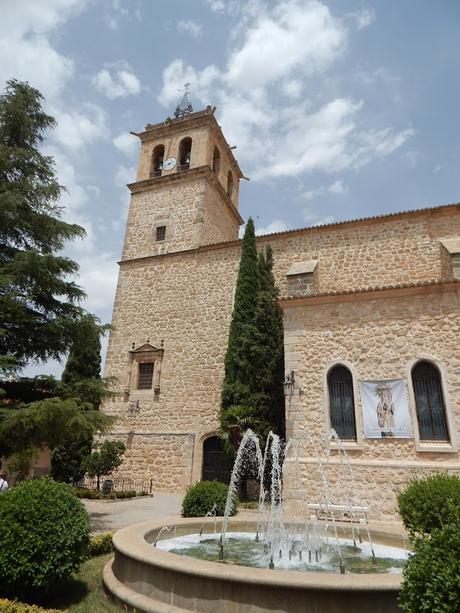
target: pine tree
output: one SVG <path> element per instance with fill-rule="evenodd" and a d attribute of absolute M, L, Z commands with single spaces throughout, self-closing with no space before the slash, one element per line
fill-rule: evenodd
<path fill-rule="evenodd" d="M 0 97 L 0 370 L 17 370 L 29 360 L 43 360 L 58 358 L 69 349 L 76 323 L 83 312 L 77 303 L 85 294 L 68 276 L 76 272 L 79 266 L 70 259 L 56 253 L 61 251 L 66 241 L 85 235 L 84 229 L 77 225 L 67 223 L 60 219 L 62 210 L 57 203 L 64 189 L 57 181 L 52 158 L 43 154 L 39 148 L 44 138 L 44 133 L 54 127 L 56 121 L 42 110 L 42 95 L 26 83 L 11 80 L 7 82 L 6 93 Z"/>
<path fill-rule="evenodd" d="M 52 158 L 39 151 L 46 132 L 55 126 L 55 120 L 43 111 L 41 94 L 26 83 L 9 80 L 4 95 L 0 96 L 0 376 L 14 373 L 31 360 L 59 359 L 69 350 L 78 331 L 85 321 L 85 313 L 78 303 L 85 293 L 70 279 L 79 266 L 69 258 L 59 255 L 67 241 L 86 235 L 82 227 L 62 221 L 59 199 L 64 189 L 57 181 Z M 87 439 L 97 432 L 107 432 L 114 420 L 93 408 L 100 398 L 93 383 L 89 386 L 82 380 L 71 385 L 59 384 L 49 378 L 42 382 L 37 378 L 11 387 L 6 380 L 0 381 L 0 456 L 10 456 L 34 447 L 52 449 L 61 444 Z"/>
<path fill-rule="evenodd" d="M 101 345 L 100 338 L 107 326 L 100 326 L 92 315 L 87 314 L 83 317 L 74 339 L 61 379 L 62 383 L 68 394 L 74 394 L 84 402 L 95 409 L 98 409 L 103 398 L 108 395 L 107 382 L 101 379 L 100 373 L 101 361 Z M 53 451 L 51 457 L 51 474 L 56 481 L 77 482 L 83 477 L 85 472 L 84 465 L 86 458 L 90 455 L 93 441 L 91 436 L 85 439 L 58 446 Z"/>

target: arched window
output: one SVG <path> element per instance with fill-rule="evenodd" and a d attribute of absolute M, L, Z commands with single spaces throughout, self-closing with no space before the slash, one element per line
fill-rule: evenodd
<path fill-rule="evenodd" d="M 165 147 L 160 144 L 155 147 L 153 151 L 152 158 L 152 165 L 151 176 L 161 176 L 163 164 Z"/>
<path fill-rule="evenodd" d="M 202 479 L 206 481 L 218 481 L 228 483 L 230 479 L 231 468 L 228 457 L 223 448 L 222 440 L 216 436 L 212 436 L 204 440 L 203 445 L 203 454 Z"/>
<path fill-rule="evenodd" d="M 191 156 L 192 140 L 190 137 L 186 137 L 180 142 L 179 149 L 179 170 L 185 170 L 189 169 L 191 161 Z"/>
<path fill-rule="evenodd" d="M 437 367 L 433 364 L 427 361 L 419 361 L 412 369 L 412 381 L 414 392 L 417 416 L 419 428 L 420 440 L 436 440 L 449 441 L 444 398 L 443 393 L 440 373 Z"/>
<path fill-rule="evenodd" d="M 351 373 L 348 368 L 342 365 L 337 365 L 330 370 L 327 377 L 329 394 L 330 418 L 331 426 L 341 439 L 356 440 L 356 431 L 355 406 L 353 388 L 353 381 Z"/>
<path fill-rule="evenodd" d="M 231 172 L 231 171 L 228 172 L 227 185 L 227 194 L 229 198 L 231 198 L 233 191 L 233 176 Z"/>
<path fill-rule="evenodd" d="M 218 148 L 214 146 L 213 161 L 213 170 L 217 176 L 219 175 L 221 159 L 220 152 Z"/>

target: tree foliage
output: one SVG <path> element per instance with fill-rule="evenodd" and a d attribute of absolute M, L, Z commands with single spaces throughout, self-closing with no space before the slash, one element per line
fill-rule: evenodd
<path fill-rule="evenodd" d="M 101 359 L 100 355 L 101 347 L 100 337 L 108 327 L 99 325 L 91 314 L 83 317 L 74 339 L 62 376 L 62 385 L 72 391 L 75 395 L 94 409 L 98 409 L 102 400 L 110 394 L 108 387 L 109 382 L 100 377 Z M 87 438 L 61 445 L 53 449 L 51 457 L 51 473 L 54 479 L 70 483 L 79 481 L 85 474 L 83 463 L 86 457 L 90 455 L 92 444 L 92 436 Z"/>
<path fill-rule="evenodd" d="M 435 529 L 440 529 L 457 519 L 457 510 L 460 506 L 460 480 L 457 476 L 441 473 L 430 475 L 422 479 L 416 478 L 412 479 L 403 491 L 398 494 L 399 512 L 405 526 L 412 538 L 431 533 Z"/>
<path fill-rule="evenodd" d="M 100 483 L 100 477 L 110 475 L 122 462 L 122 457 L 126 449 L 125 444 L 121 441 L 110 441 L 106 440 L 101 444 L 97 445 L 95 450 L 83 461 L 83 467 L 90 477 L 97 477 L 97 488 L 99 491 Z"/>
<path fill-rule="evenodd" d="M 414 555 L 410 556 L 409 560 L 403 571 L 403 582 L 399 598 L 400 609 L 408 613 L 458 613 L 460 609 L 460 525 L 458 521 L 447 524 L 441 529 L 435 527 L 429 536 L 418 538 L 414 545 Z"/>
<path fill-rule="evenodd" d="M 64 190 L 56 178 L 53 159 L 42 152 L 41 148 L 46 132 L 55 127 L 55 120 L 43 111 L 43 98 L 38 91 L 26 83 L 10 80 L 0 100 L 0 377 L 0 455 L 23 454 L 31 447 L 52 449 L 59 444 L 88 439 L 97 431 L 106 432 L 113 420 L 94 410 L 99 405 L 107 386 L 99 378 L 98 334 L 103 328 L 78 305 L 84 293 L 72 279 L 79 266 L 61 253 L 66 242 L 85 235 L 83 227 L 63 221 L 59 200 Z M 68 366 L 77 376 L 66 375 L 61 383 L 50 377 L 17 380 L 16 372 L 28 362 L 61 358 L 75 343 L 77 338 L 80 344 L 79 351 L 83 354 L 78 365 Z M 71 363 L 75 355 L 71 352 Z"/>
<path fill-rule="evenodd" d="M 68 277 L 78 270 L 77 264 L 65 256 L 56 254 L 62 250 L 66 241 L 84 236 L 85 232 L 80 226 L 67 223 L 61 219 L 62 211 L 58 203 L 64 188 L 57 181 L 52 158 L 43 154 L 40 149 L 45 133 L 56 125 L 54 119 L 43 111 L 41 94 L 26 83 L 10 80 L 7 85 L 5 94 L 0 97 L 0 370 L 15 370 L 25 365 L 28 360 L 58 359 L 70 346 L 76 326 L 82 313 L 78 303 L 85 293 Z"/>
<path fill-rule="evenodd" d="M 48 478 L 26 481 L 2 494 L 0 500 L 0 566 L 1 590 L 16 597 L 33 590 L 47 590 L 57 582 L 68 578 L 75 572 L 86 555 L 89 545 L 90 523 L 88 514 L 70 487 L 64 484 L 58 484 Z"/>
<path fill-rule="evenodd" d="M 282 314 L 275 302 L 278 294 L 273 275 L 273 256 L 271 248 L 267 247 L 266 252 L 257 253 L 253 221 L 249 218 L 242 243 L 240 266 L 236 288 L 234 306 L 225 361 L 225 375 L 222 390 L 221 407 L 221 435 L 227 443 L 227 448 L 236 447 L 243 431 L 248 427 L 264 437 L 271 430 L 284 434 L 284 407 L 283 384 L 284 367 Z"/>

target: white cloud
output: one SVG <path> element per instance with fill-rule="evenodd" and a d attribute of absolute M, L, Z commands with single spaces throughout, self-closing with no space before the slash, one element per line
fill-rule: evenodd
<path fill-rule="evenodd" d="M 327 186 L 322 186 L 318 188 L 304 192 L 302 195 L 303 200 L 309 201 L 321 196 L 329 194 L 336 195 L 340 195 L 345 193 L 349 190 L 343 183 L 342 181 L 338 180 L 333 183 Z"/>
<path fill-rule="evenodd" d="M 112 30 L 118 30 L 119 26 L 121 20 L 129 20 L 130 16 L 130 12 L 127 8 L 123 7 L 121 0 L 111 0 L 111 5 L 110 10 L 107 10 L 104 16 L 104 20 L 107 26 Z"/>
<path fill-rule="evenodd" d="M 256 229 L 255 233 L 257 236 L 280 232 L 281 232 L 287 229 L 287 223 L 282 220 L 277 219 L 272 222 L 266 226 L 261 228 Z"/>
<path fill-rule="evenodd" d="M 110 319 L 110 312 L 113 302 L 118 274 L 118 267 L 116 263 L 116 255 L 112 253 L 98 253 L 85 257 L 80 256 L 79 261 L 80 266 L 79 279 L 79 283 L 88 295 L 84 303 L 84 307 L 93 312 L 105 313 L 107 319 Z"/>
<path fill-rule="evenodd" d="M 141 85 L 139 80 L 133 72 L 123 63 L 118 67 L 112 66 L 112 75 L 107 67 L 98 72 L 93 78 L 92 81 L 97 90 L 112 100 L 119 97 L 125 97 L 139 94 L 141 90 Z"/>
<path fill-rule="evenodd" d="M 335 221 L 335 217 L 333 215 L 323 216 L 318 215 L 317 213 L 306 207 L 303 212 L 303 216 L 306 224 L 309 226 L 315 226 L 331 224 Z"/>
<path fill-rule="evenodd" d="M 88 0 L 47 0 L 47 2 L 38 2 L 34 0 L 23 0 L 19 2 L 3 2 L 1 8 L 0 31 L 0 83 L 12 78 L 28 81 L 47 98 L 54 98 L 61 92 L 73 74 L 74 65 L 71 59 L 59 53 L 52 47 L 49 37 L 51 31 L 84 9 Z"/>
<path fill-rule="evenodd" d="M 231 55 L 228 64 L 226 79 L 230 86 L 240 91 L 249 91 L 255 87 L 266 86 L 288 75 L 295 69 L 300 68 L 304 76 L 326 69 L 344 49 L 346 38 L 346 33 L 340 21 L 336 20 L 326 6 L 315 0 L 301 3 L 289 1 L 279 3 L 271 14 L 263 14 L 247 32 L 243 45 Z"/>
<path fill-rule="evenodd" d="M 134 181 L 136 174 L 136 169 L 134 166 L 130 166 L 118 165 L 115 175 L 115 185 L 120 186 L 125 185 Z"/>
<path fill-rule="evenodd" d="M 96 105 L 87 103 L 82 106 L 82 110 L 86 110 L 87 115 L 80 111 L 66 112 L 59 108 L 51 109 L 54 116 L 56 117 L 58 124 L 52 136 L 53 139 L 68 149 L 77 151 L 82 149 L 86 145 L 107 137 L 109 133 L 106 123 L 106 115 L 103 109 Z"/>
<path fill-rule="evenodd" d="M 374 10 L 364 9 L 360 11 L 354 12 L 349 15 L 356 23 L 357 29 L 358 31 L 370 26 L 376 19 L 376 15 Z"/>
<path fill-rule="evenodd" d="M 221 70 L 211 64 L 199 70 L 176 58 L 164 69 L 162 89 L 158 97 L 159 103 L 170 107 L 179 100 L 178 90 L 187 82 L 192 83 L 192 100 L 198 99 L 204 104 L 215 104 L 219 109 L 220 121 L 229 144 L 238 146 L 238 158 L 254 180 L 270 177 L 292 177 L 315 171 L 330 173 L 360 166 L 393 153 L 415 134 L 414 130 L 389 127 L 378 130 L 366 128 L 361 119 L 364 101 L 341 97 L 327 100 L 318 93 L 311 99 L 303 97 L 303 92 L 312 92 L 312 77 L 321 75 L 346 51 L 349 33 L 343 20 L 336 19 L 327 6 L 317 0 L 284 0 L 270 8 L 258 0 L 251 0 L 241 11 L 239 24 L 240 34 L 236 38 L 225 69 Z M 371 15 L 364 12 L 360 14 L 361 26 Z M 284 94 L 283 106 L 280 106 L 279 93 Z"/>
<path fill-rule="evenodd" d="M 219 71 L 214 65 L 210 65 L 201 71 L 196 71 L 193 67 L 185 65 L 182 59 L 176 59 L 167 66 L 163 72 L 163 86 L 158 98 L 162 105 L 167 107 L 179 101 L 180 95 L 179 90 L 181 90 L 186 82 L 191 84 L 192 97 L 196 97 L 204 102 L 208 103 L 211 95 L 210 88 L 213 83 L 220 75 Z"/>
<path fill-rule="evenodd" d="M 117 149 L 126 155 L 132 157 L 138 151 L 139 147 L 139 138 L 127 132 L 123 132 L 113 139 L 113 143 Z"/>
<path fill-rule="evenodd" d="M 302 83 L 300 79 L 290 79 L 283 82 L 281 86 L 281 90 L 283 94 L 291 98 L 295 99 L 301 97 L 303 87 Z"/>
<path fill-rule="evenodd" d="M 192 37 L 196 38 L 200 36 L 202 32 L 202 25 L 197 22 L 193 20 L 189 19 L 190 20 L 181 20 L 178 24 L 178 28 L 179 32 L 187 33 L 191 35 Z"/>
<path fill-rule="evenodd" d="M 223 0 L 206 0 L 206 2 L 210 8 L 213 12 L 223 12 L 225 9 L 225 1 Z"/>

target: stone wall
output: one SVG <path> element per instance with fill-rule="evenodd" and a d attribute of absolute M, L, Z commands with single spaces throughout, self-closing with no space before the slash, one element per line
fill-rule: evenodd
<path fill-rule="evenodd" d="M 155 247 L 150 245 L 142 209 L 177 211 L 178 216 L 184 215 L 184 227 L 192 228 L 183 211 L 193 210 L 193 199 L 203 192 L 203 184 L 192 182 L 184 192 L 185 202 L 171 189 L 169 206 L 165 200 L 152 200 L 152 193 L 142 192 L 134 197 L 116 295 L 105 373 L 118 378 L 119 398 L 106 404 L 105 410 L 118 416 L 117 429 L 121 432 L 134 432 L 125 465 L 157 480 L 156 488 L 170 482 L 174 488 L 201 477 L 201 440 L 218 429 L 220 390 L 240 252 L 240 242 L 188 249 L 155 257 Z M 457 347 L 458 307 L 456 293 L 434 293 L 429 297 L 407 296 L 399 302 L 376 294 L 372 299 L 300 306 L 286 312 L 287 350 L 290 356 L 285 369 L 295 369 L 308 392 L 295 426 L 297 433 L 307 426 L 318 432 L 324 425 L 325 415 L 322 407 L 324 367 L 328 360 L 345 358 L 354 363 L 360 378 L 395 377 L 408 362 L 423 351 L 435 353 L 448 372 L 448 386 L 452 399 L 460 402 L 460 389 L 452 356 Z M 269 243 L 274 249 L 276 281 L 286 296 L 286 273 L 295 262 L 319 260 L 315 275 L 315 293 L 340 292 L 389 285 L 441 281 L 449 271 L 441 258 L 440 236 L 460 236 L 460 206 L 423 212 L 284 233 L 258 239 L 259 248 Z M 130 367 L 129 351 L 147 341 L 164 349 L 159 393 L 132 389 L 123 396 Z M 388 442 L 383 445 L 367 444 L 358 459 L 386 461 L 395 458 L 404 462 L 419 458 L 411 442 Z M 155 435 L 174 436 L 195 435 L 193 453 L 188 447 L 189 463 L 172 464 L 168 456 L 156 451 Z M 205 206 L 217 224 L 228 224 L 220 215 L 210 193 Z M 129 416 L 129 403 L 139 399 L 140 412 Z M 428 461 L 443 460 L 449 454 L 427 454 Z M 381 350 L 387 339 L 391 339 L 391 351 L 386 353 Z M 220 238 L 217 230 L 206 235 L 209 241 Z M 146 259 L 135 261 L 126 259 L 141 256 Z"/>
<path fill-rule="evenodd" d="M 327 372 L 335 363 L 345 364 L 353 374 L 358 441 L 346 444 L 361 498 L 369 506 L 374 519 L 395 514 L 395 494 L 415 471 L 423 473 L 442 468 L 460 471 L 457 436 L 460 424 L 460 355 L 457 350 L 460 327 L 460 289 L 455 285 L 437 287 L 418 288 L 408 295 L 404 290 L 356 295 L 347 300 L 341 297 L 305 300 L 305 304 L 291 307 L 288 300 L 284 302 L 286 370 L 295 369 L 297 382 L 303 389 L 303 395 L 295 395 L 287 405 L 287 430 L 289 435 L 298 441 L 302 462 L 298 475 L 291 474 L 287 485 L 291 500 L 304 500 L 309 488 L 315 490 L 318 480 L 310 477 L 314 462 L 312 451 L 303 444 L 307 432 L 318 438 L 329 420 Z M 362 409 L 358 380 L 404 379 L 412 418 L 413 439 L 364 439 L 362 431 Z M 411 390 L 410 370 L 418 359 L 430 359 L 437 365 L 443 376 L 445 401 L 451 430 L 451 444 L 424 443 L 419 441 L 414 399 Z M 340 481 L 334 476 L 336 499 L 342 497 Z M 332 460 L 335 472 L 339 462 L 336 455 Z"/>

